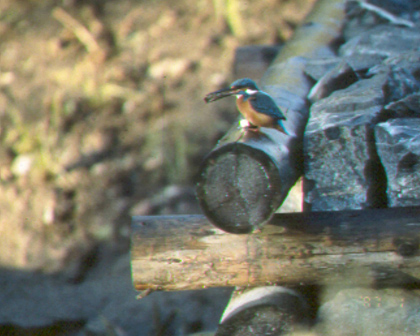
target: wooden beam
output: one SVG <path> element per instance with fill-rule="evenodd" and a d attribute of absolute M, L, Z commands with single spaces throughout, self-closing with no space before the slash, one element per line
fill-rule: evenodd
<path fill-rule="evenodd" d="M 417 284 L 420 277 L 420 255 L 419 251 L 420 223 L 420 207 L 333 212 L 324 212 L 285 214 L 276 214 L 269 223 L 260 230 L 248 235 L 240 235 L 228 234 L 214 226 L 202 215 L 133 217 L 131 257 L 133 283 L 137 290 L 153 289 L 162 290 L 189 290 L 209 287 L 291 285 L 302 284 L 369 285 L 382 286 L 412 284 Z"/>
<path fill-rule="evenodd" d="M 286 136 L 277 130 L 262 128 L 259 133 L 240 129 L 235 125 L 206 158 L 202 165 L 197 186 L 197 194 L 203 213 L 218 227 L 230 233 L 249 233 L 265 224 L 282 203 L 293 186 L 301 175 L 302 163 L 302 139 L 309 112 L 306 98 L 313 84 L 303 70 L 306 59 L 314 56 L 321 50 L 330 50 L 330 45 L 341 35 L 341 28 L 344 21 L 344 0 L 318 1 L 302 26 L 298 28 L 291 40 L 282 49 L 261 80 L 261 88 L 272 96 L 278 106 L 288 115 L 284 124 L 290 136 Z"/>

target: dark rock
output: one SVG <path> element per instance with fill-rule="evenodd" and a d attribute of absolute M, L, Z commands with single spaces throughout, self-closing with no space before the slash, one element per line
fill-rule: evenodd
<path fill-rule="evenodd" d="M 391 103 L 385 106 L 385 109 L 389 111 L 395 117 L 420 117 L 420 93 L 414 93 L 394 102 Z"/>
<path fill-rule="evenodd" d="M 403 336 L 416 335 L 420 329 L 420 315 L 417 313 L 420 305 L 420 298 L 416 292 L 399 289 L 385 289 L 381 290 L 365 289 L 349 289 L 340 291 L 334 298 L 321 306 L 318 316 L 322 322 L 317 328 L 318 334 L 340 336 L 349 335 L 381 335 L 392 336 L 396 335 Z"/>
<path fill-rule="evenodd" d="M 379 74 L 371 78 L 361 80 L 345 89 L 333 92 L 329 97 L 321 100 L 313 104 L 311 108 L 311 115 L 306 130 L 308 134 L 315 132 L 320 132 L 333 127 L 346 125 L 353 126 L 372 123 L 377 118 L 385 102 L 385 94 L 387 82 L 387 74 Z"/>
<path fill-rule="evenodd" d="M 384 57 L 375 55 L 370 57 L 365 57 L 365 55 L 352 55 L 345 57 L 336 57 L 336 56 L 321 58 L 316 58 L 308 59 L 304 70 L 307 75 L 316 81 L 320 80 L 324 76 L 330 71 L 344 61 L 351 67 L 351 69 L 358 73 L 363 73 L 374 66 L 381 63 L 384 59 Z"/>
<path fill-rule="evenodd" d="M 384 74 L 379 74 L 371 78 L 359 81 L 344 90 L 335 91 L 328 97 L 313 104 L 304 139 L 304 149 L 306 154 L 305 167 L 305 202 L 307 207 L 314 211 L 329 210 L 359 209 L 384 206 L 383 174 L 374 148 L 372 126 L 379 120 L 385 99 L 384 94 L 388 76 Z"/>
<path fill-rule="evenodd" d="M 419 101 L 417 94 L 420 89 L 420 52 L 405 52 L 397 56 L 391 57 L 368 71 L 367 75 L 372 77 L 358 81 L 347 88 L 333 92 L 328 98 L 322 99 L 312 105 L 310 118 L 306 130 L 304 143 L 307 159 L 305 163 L 306 191 L 305 202 L 311 205 L 312 210 L 340 210 L 353 208 L 358 209 L 368 207 L 386 206 L 385 187 L 385 177 L 377 156 L 373 136 L 372 127 L 379 122 L 403 113 L 410 115 L 416 112 Z M 354 181 L 350 186 L 347 181 Z"/>
<path fill-rule="evenodd" d="M 388 201 L 390 206 L 407 206 L 420 205 L 420 119 L 397 119 L 378 124 L 375 128 L 376 145 L 378 149 L 378 153 L 385 170 L 388 182 L 387 191 Z"/>
<path fill-rule="evenodd" d="M 317 81 L 321 79 L 325 74 L 331 70 L 341 62 L 342 62 L 342 59 L 338 57 L 329 57 L 327 58 L 317 58 L 309 59 L 307 63 L 305 65 L 305 70 L 304 68 L 305 73 L 313 79 Z"/>
<path fill-rule="evenodd" d="M 358 80 L 358 76 L 346 61 L 342 61 L 339 63 L 324 75 L 311 90 L 309 93 L 308 98 L 310 101 L 314 102 L 319 100 L 330 95 L 334 91 L 344 89 L 346 88 Z"/>
<path fill-rule="evenodd" d="M 375 5 L 375 6 L 379 6 L 385 10 L 395 15 L 403 15 L 411 12 L 417 9 L 417 10 L 420 9 L 420 3 L 416 0 L 369 0 L 369 3 Z"/>
<path fill-rule="evenodd" d="M 339 51 L 339 55 L 343 57 L 359 56 L 367 58 L 374 57 L 382 57 L 383 59 L 400 55 L 402 52 L 413 51 L 418 51 L 420 43 L 420 30 L 413 28 L 409 28 L 387 25 L 379 25 L 360 34 L 352 38 L 340 47 Z"/>
<path fill-rule="evenodd" d="M 380 55 L 372 55 L 369 57 L 364 56 L 366 55 L 361 55 L 355 54 L 357 55 L 353 55 L 345 57 L 344 58 L 354 71 L 363 75 L 364 71 L 365 72 L 376 65 L 380 64 L 384 59 L 384 57 Z"/>
<path fill-rule="evenodd" d="M 384 1 L 380 0 L 376 1 L 375 0 L 363 1 L 355 0 L 357 1 L 348 1 L 346 4 L 346 17 L 347 21 L 343 33 L 344 38 L 347 40 L 377 25 L 390 23 L 399 26 L 410 27 L 414 27 L 413 21 L 415 21 L 411 16 L 413 10 L 415 6 L 414 1 L 402 1 L 388 0 Z"/>
<path fill-rule="evenodd" d="M 420 90 L 420 52 L 404 52 L 397 56 L 388 58 L 382 63 L 370 69 L 367 75 L 369 76 L 379 74 L 387 74 L 388 78 L 386 88 L 385 87 L 386 101 L 389 102 L 396 101 Z"/>
<path fill-rule="evenodd" d="M 304 184 L 305 198 L 305 205 L 308 210 L 316 211 L 354 209 L 360 209 L 372 207 L 383 206 L 382 174 L 380 166 L 378 166 L 371 139 L 371 132 L 368 125 L 363 122 L 360 124 L 336 126 L 328 128 L 319 133 L 314 132 L 305 136 L 305 149 L 307 153 L 307 159 L 305 163 L 305 180 Z"/>

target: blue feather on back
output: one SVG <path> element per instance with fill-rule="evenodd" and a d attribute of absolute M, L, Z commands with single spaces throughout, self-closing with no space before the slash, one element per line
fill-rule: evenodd
<path fill-rule="evenodd" d="M 265 114 L 270 116 L 275 119 L 279 120 L 283 120 L 286 118 L 285 117 L 274 101 L 269 95 L 261 91 L 251 96 L 249 96 L 250 102 L 252 106 L 257 112 Z"/>

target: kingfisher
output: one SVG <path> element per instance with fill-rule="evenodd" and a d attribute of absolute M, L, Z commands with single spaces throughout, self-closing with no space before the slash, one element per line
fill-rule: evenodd
<path fill-rule="evenodd" d="M 277 129 L 283 133 L 289 135 L 284 126 L 282 121 L 286 119 L 284 115 L 270 95 L 260 90 L 254 81 L 248 78 L 245 78 L 234 81 L 228 88 L 223 89 L 207 94 L 204 99 L 206 103 L 212 102 L 222 98 L 234 95 L 236 96 L 236 103 L 239 111 L 249 123 L 248 129 L 258 131 L 260 127 L 269 127 Z"/>

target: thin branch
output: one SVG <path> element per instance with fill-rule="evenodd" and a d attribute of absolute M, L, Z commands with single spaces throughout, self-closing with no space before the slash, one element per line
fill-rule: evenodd
<path fill-rule="evenodd" d="M 71 31 L 75 36 L 84 46 L 89 53 L 94 53 L 99 51 L 104 52 L 95 38 L 89 30 L 64 10 L 61 8 L 55 8 L 52 13 L 53 17 L 58 21 L 65 27 Z"/>

